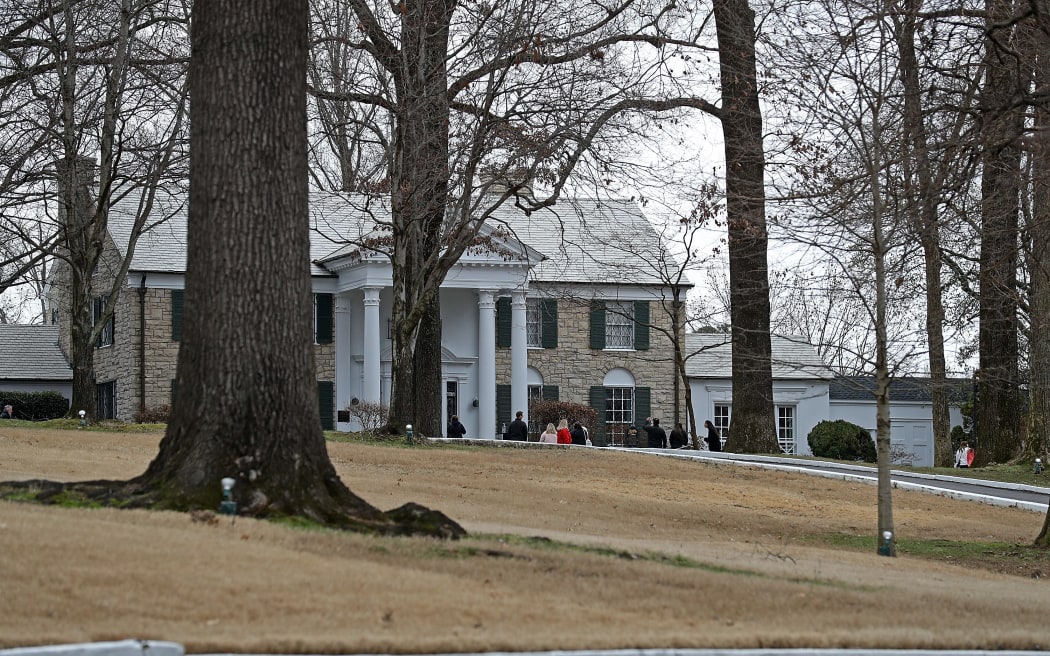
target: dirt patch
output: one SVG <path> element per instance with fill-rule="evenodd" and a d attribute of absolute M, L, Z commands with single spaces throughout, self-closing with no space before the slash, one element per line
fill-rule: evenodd
<path fill-rule="evenodd" d="M 411 500 L 445 512 L 473 534 L 468 540 L 450 543 L 418 538 L 370 538 L 326 531 L 308 531 L 240 518 L 197 521 L 184 514 L 57 508 L 0 501 L 0 646 L 137 637 L 178 641 L 194 652 L 393 653 L 653 647 L 820 647 L 1002 649 L 1046 649 L 1050 585 L 1017 556 L 989 557 L 1002 572 L 903 555 L 897 558 L 827 547 L 820 535 L 865 536 L 876 533 L 875 487 L 762 469 L 579 448 L 408 448 L 329 443 L 331 458 L 351 489 L 385 511 Z M 155 454 L 160 435 L 0 428 L 0 480 L 126 478 L 142 472 Z M 1041 527 L 1042 515 L 898 490 L 893 493 L 897 536 L 1016 545 L 1020 554 Z"/>

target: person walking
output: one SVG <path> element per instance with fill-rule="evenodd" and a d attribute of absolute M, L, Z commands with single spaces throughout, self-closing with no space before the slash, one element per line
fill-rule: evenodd
<path fill-rule="evenodd" d="M 523 419 L 523 411 L 516 411 L 515 419 L 511 422 L 507 429 L 506 439 L 511 440 L 524 441 L 528 441 L 528 425 Z"/>
<path fill-rule="evenodd" d="M 558 424 L 557 433 L 557 444 L 572 444 L 572 439 L 568 424 L 567 419 L 562 418 Z"/>
<path fill-rule="evenodd" d="M 669 438 L 670 448 L 675 449 L 685 448 L 688 444 L 688 436 L 683 426 L 680 422 L 677 422 L 672 429 Z"/>
<path fill-rule="evenodd" d="M 720 435 L 718 429 L 714 426 L 710 420 L 706 420 L 704 425 L 707 430 L 707 435 L 705 439 L 709 450 L 713 452 L 720 452 L 722 449 L 722 445 Z"/>
<path fill-rule="evenodd" d="M 647 416 L 645 426 L 643 427 L 647 434 L 647 444 L 648 448 L 667 448 L 667 435 L 665 431 L 659 424 L 659 420 Z"/>
<path fill-rule="evenodd" d="M 447 434 L 448 438 L 461 438 L 465 437 L 466 430 L 464 425 L 459 420 L 457 415 L 453 415 L 448 423 Z"/>
<path fill-rule="evenodd" d="M 972 455 L 971 457 L 972 450 L 969 446 L 968 442 L 963 441 L 955 454 L 955 468 L 969 468 L 972 461 Z"/>
<path fill-rule="evenodd" d="M 544 432 L 540 435 L 539 442 L 541 443 L 554 444 L 558 444 L 558 438 L 557 431 L 553 423 L 548 423 Z"/>
<path fill-rule="evenodd" d="M 570 430 L 571 443 L 574 445 L 586 445 L 587 441 L 587 435 L 586 431 L 579 422 L 575 422 L 571 431 Z"/>

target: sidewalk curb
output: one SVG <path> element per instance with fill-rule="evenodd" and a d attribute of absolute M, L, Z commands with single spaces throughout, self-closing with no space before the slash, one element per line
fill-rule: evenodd
<path fill-rule="evenodd" d="M 0 649 L 0 656 L 185 656 L 185 651 L 183 645 L 172 642 L 129 639 L 123 641 L 88 643 L 79 643 Z"/>

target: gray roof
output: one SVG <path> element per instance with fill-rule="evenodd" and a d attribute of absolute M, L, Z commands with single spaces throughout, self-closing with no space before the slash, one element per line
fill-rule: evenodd
<path fill-rule="evenodd" d="M 771 340 L 772 362 L 772 374 L 774 379 L 830 379 L 834 376 L 821 360 L 814 346 L 803 337 L 772 335 Z M 732 358 L 731 335 L 727 333 L 690 333 L 685 336 L 686 354 L 686 374 L 691 378 L 732 379 Z"/>
<path fill-rule="evenodd" d="M 657 268 L 665 265 L 672 272 L 677 266 L 664 249 L 659 235 L 635 203 L 624 200 L 567 199 L 553 207 L 527 213 L 508 202 L 495 211 L 485 225 L 490 230 L 504 229 L 524 245 L 523 256 L 543 260 L 533 269 L 532 280 L 542 282 L 575 282 L 621 284 L 661 285 L 668 277 Z M 383 223 L 389 218 L 389 208 L 383 200 L 325 192 L 313 192 L 310 199 L 312 275 L 330 275 L 322 263 L 356 252 L 360 247 L 349 242 L 385 233 Z M 182 196 L 170 196 L 156 201 L 150 220 L 150 229 L 140 237 L 130 269 L 136 271 L 181 273 L 185 271 L 187 205 Z M 135 199 L 124 199 L 111 206 L 109 223 L 111 235 L 121 254 L 125 254 L 137 207 Z"/>
<path fill-rule="evenodd" d="M 0 324 L 0 351 L 10 357 L 0 358 L 0 380 L 51 381 L 72 381 L 72 370 L 59 346 L 57 325 Z"/>
<path fill-rule="evenodd" d="M 838 376 L 832 380 L 829 386 L 829 396 L 831 400 L 851 401 L 855 400 L 874 401 L 875 389 L 875 376 Z M 889 394 L 890 400 L 900 402 L 916 402 L 931 403 L 931 379 L 927 377 L 896 377 L 891 379 Z M 972 389 L 972 380 L 964 378 L 951 378 L 947 380 L 949 401 L 959 405 L 969 399 Z"/>

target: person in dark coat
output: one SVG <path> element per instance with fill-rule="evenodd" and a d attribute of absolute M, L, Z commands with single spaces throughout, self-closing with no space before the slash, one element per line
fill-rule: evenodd
<path fill-rule="evenodd" d="M 647 434 L 647 444 L 648 448 L 666 448 L 667 444 L 667 436 L 665 431 L 659 424 L 659 419 L 654 419 L 647 416 L 645 426 L 643 427 Z"/>
<path fill-rule="evenodd" d="M 571 442 L 574 445 L 586 445 L 587 435 L 585 430 L 579 422 L 575 422 L 570 432 Z"/>
<path fill-rule="evenodd" d="M 465 426 L 460 422 L 457 415 L 453 415 L 450 420 L 448 425 L 447 434 L 448 438 L 464 438 L 466 431 Z"/>
<path fill-rule="evenodd" d="M 709 450 L 713 452 L 718 452 L 722 450 L 722 446 L 719 432 L 717 428 L 713 425 L 711 421 L 707 420 L 704 425 L 707 429 L 707 436 L 705 439 L 708 445 Z"/>
<path fill-rule="evenodd" d="M 528 441 L 528 425 L 523 419 L 523 411 L 517 411 L 515 419 L 510 424 L 507 429 L 506 440 Z"/>
<path fill-rule="evenodd" d="M 669 437 L 670 447 L 673 449 L 685 448 L 688 444 L 688 436 L 681 423 L 679 422 L 674 425 Z"/>

